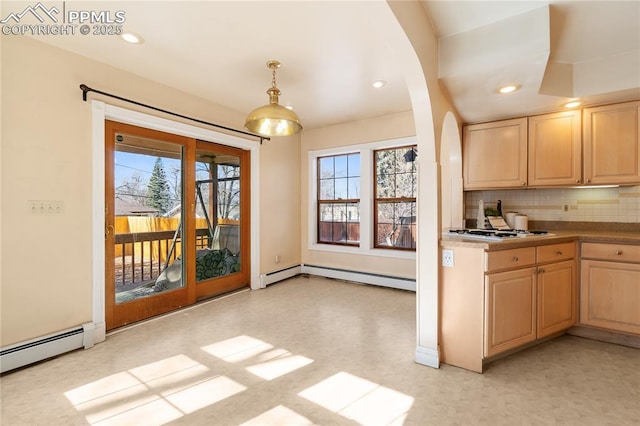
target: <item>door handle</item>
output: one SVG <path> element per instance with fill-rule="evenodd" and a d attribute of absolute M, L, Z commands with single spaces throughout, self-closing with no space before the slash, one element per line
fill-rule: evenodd
<path fill-rule="evenodd" d="M 107 240 L 109 236 L 110 233 L 114 235 L 115 234 L 115 230 L 113 225 L 105 225 L 105 240 Z"/>

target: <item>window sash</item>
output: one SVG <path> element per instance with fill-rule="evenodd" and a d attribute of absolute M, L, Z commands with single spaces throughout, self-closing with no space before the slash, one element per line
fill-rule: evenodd
<path fill-rule="evenodd" d="M 373 248 L 382 249 L 416 251 L 416 197 L 406 197 L 407 191 L 401 191 L 399 196 L 388 196 L 398 194 L 399 176 L 411 177 L 411 189 L 408 193 L 417 194 L 417 171 L 414 163 L 409 167 L 399 167 L 397 163 L 398 159 L 398 151 L 407 151 L 416 147 L 414 144 L 407 146 L 400 146 L 376 150 L 373 151 L 373 171 L 374 175 L 373 182 L 374 205 L 373 212 Z M 380 178 L 379 173 L 378 154 L 385 151 L 394 151 L 394 162 L 392 171 L 387 177 L 392 176 L 393 182 L 391 190 L 383 191 L 379 188 Z M 392 205 L 391 222 L 380 222 L 381 206 Z M 411 204 L 408 216 L 398 216 L 397 206 Z M 386 243 L 381 242 L 381 234 L 386 235 L 385 239 Z M 379 196 L 380 192 L 384 192 L 384 196 Z M 404 219 L 409 217 L 409 223 Z"/>
<path fill-rule="evenodd" d="M 361 152 L 354 152 L 317 157 L 316 162 L 317 169 L 316 182 L 317 193 L 316 198 L 317 207 L 316 218 L 316 243 L 347 246 L 360 246 L 360 198 L 353 198 L 356 193 L 359 195 L 361 184 L 360 158 Z M 350 167 L 354 166 L 353 158 L 356 154 L 358 159 L 356 168 L 357 174 Z M 323 220 L 329 206 L 331 210 L 330 220 Z M 337 206 L 340 210 L 340 217 L 334 217 Z M 355 209 L 357 214 L 349 216 Z M 340 164 L 341 168 L 337 170 L 337 164 Z M 357 216 L 357 220 L 353 220 L 353 216 Z"/>

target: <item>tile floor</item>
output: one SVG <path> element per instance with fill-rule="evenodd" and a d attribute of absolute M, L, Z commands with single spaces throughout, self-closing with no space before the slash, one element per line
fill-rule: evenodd
<path fill-rule="evenodd" d="M 640 421 L 640 350 L 568 336 L 559 338 L 493 363 L 483 375 L 444 365 L 438 370 L 415 364 L 415 293 L 318 278 L 297 277 L 258 291 L 245 291 L 117 332 L 90 350 L 81 350 L 1 376 L 1 425 L 149 425 L 172 424 L 195 425 L 356 425 L 638 425 Z"/>

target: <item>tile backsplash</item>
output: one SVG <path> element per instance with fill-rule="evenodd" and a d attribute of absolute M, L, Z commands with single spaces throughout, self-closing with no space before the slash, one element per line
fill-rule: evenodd
<path fill-rule="evenodd" d="M 628 187 L 596 188 L 558 188 L 476 191 L 465 192 L 465 219 L 475 219 L 477 215 L 477 207 L 480 200 L 484 201 L 485 207 L 494 206 L 497 200 L 501 200 L 503 213 L 514 211 L 528 216 L 529 220 L 542 221 L 593 222 L 626 223 L 640 223 L 640 186 L 626 186 Z M 568 205 L 568 211 L 563 210 L 563 205 Z"/>

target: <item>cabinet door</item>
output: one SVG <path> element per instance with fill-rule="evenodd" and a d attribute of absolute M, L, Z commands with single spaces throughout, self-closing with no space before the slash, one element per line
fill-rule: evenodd
<path fill-rule="evenodd" d="M 640 102 L 631 102 L 620 104 L 584 109 L 584 184 L 609 184 L 640 183 L 640 131 L 639 126 Z"/>
<path fill-rule="evenodd" d="M 465 126 L 463 134 L 463 145 L 464 189 L 482 189 L 526 186 L 527 170 L 527 118 L 521 118 L 496 122 Z"/>
<path fill-rule="evenodd" d="M 640 334 L 640 264 L 608 262 L 591 260 L 581 260 L 581 292 L 580 323 L 628 333 Z"/>
<path fill-rule="evenodd" d="M 541 338 L 564 330 L 575 324 L 577 313 L 576 303 L 577 299 L 575 260 L 544 265 L 538 268 L 537 291 L 537 337 Z"/>
<path fill-rule="evenodd" d="M 489 357 L 532 341 L 536 340 L 536 268 L 527 268 L 525 269 L 487 275 L 485 281 L 485 330 L 484 353 L 485 357 Z"/>
<path fill-rule="evenodd" d="M 528 143 L 528 186 L 574 185 L 580 183 L 582 172 L 582 143 L 581 112 L 576 110 L 536 116 L 529 118 L 528 127 L 529 138 Z"/>

